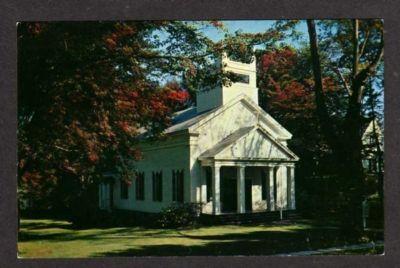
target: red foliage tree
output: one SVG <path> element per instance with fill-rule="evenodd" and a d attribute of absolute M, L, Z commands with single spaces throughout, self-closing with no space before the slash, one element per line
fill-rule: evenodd
<path fill-rule="evenodd" d="M 281 47 L 258 53 L 258 74 L 259 100 L 261 106 L 284 126 L 293 134 L 293 138 L 290 142 L 290 146 L 300 157 L 298 173 L 300 177 L 313 176 L 320 174 L 326 174 L 334 172 L 333 167 L 330 162 L 331 156 L 329 148 L 324 137 L 320 132 L 315 130 L 319 128 L 315 112 L 316 112 L 314 89 L 314 81 L 306 52 L 289 47 Z M 341 99 L 342 92 L 338 84 L 334 77 L 327 76 L 323 82 L 326 95 L 332 104 Z"/>
<path fill-rule="evenodd" d="M 32 201 L 37 207 L 46 208 L 69 205 L 70 201 L 84 193 L 100 179 L 105 171 L 116 170 L 123 175 L 134 170 L 134 162 L 141 157 L 138 141 L 139 134 L 144 131 L 155 137 L 159 136 L 170 123 L 171 114 L 185 105 L 189 94 L 176 83 L 167 83 L 164 87 L 155 82 L 163 74 L 177 75 L 186 70 L 184 62 L 189 62 L 193 65 L 204 65 L 204 57 L 188 59 L 197 49 L 199 53 L 209 45 L 194 28 L 183 22 L 152 21 L 125 23 L 114 22 L 56 23 L 20 23 L 18 29 L 18 124 L 19 189 L 21 196 Z M 163 40 L 156 36 L 158 31 L 163 31 L 171 37 Z"/>

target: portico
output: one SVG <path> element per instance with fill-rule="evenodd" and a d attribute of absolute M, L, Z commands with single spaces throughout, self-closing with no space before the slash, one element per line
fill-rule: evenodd
<path fill-rule="evenodd" d="M 278 141 L 262 126 L 257 126 L 241 128 L 232 133 L 215 146 L 201 154 L 198 159 L 203 170 L 201 178 L 201 201 L 204 205 L 203 212 L 208 214 L 237 213 L 283 210 L 290 210 L 295 209 L 295 181 L 294 166 L 298 158 L 292 151 L 287 148 L 286 144 Z"/>
<path fill-rule="evenodd" d="M 201 190 L 201 202 L 206 205 L 203 208 L 203 213 L 212 214 L 216 215 L 226 213 L 241 213 L 284 210 L 291 210 L 295 209 L 295 192 L 294 163 L 288 162 L 265 162 L 260 160 L 258 161 L 244 162 L 220 161 L 210 162 L 204 161 L 203 168 L 205 170 L 209 169 L 211 172 L 203 172 L 204 176 L 202 181 Z M 211 193 L 211 196 L 207 196 L 207 192 Z M 211 191 L 206 189 L 211 186 Z M 225 182 L 230 180 L 230 184 Z"/>

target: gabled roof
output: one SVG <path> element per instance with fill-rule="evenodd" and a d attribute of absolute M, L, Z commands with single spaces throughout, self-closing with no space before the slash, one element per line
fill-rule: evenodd
<path fill-rule="evenodd" d="M 376 128 L 376 130 L 379 134 L 381 131 L 381 129 L 379 121 L 377 119 L 365 118 L 361 123 L 361 132 L 363 136 L 365 136 L 372 132 L 374 127 Z M 375 123 L 375 126 L 374 125 Z"/>
<path fill-rule="evenodd" d="M 245 95 L 241 95 L 224 105 L 201 113 L 197 113 L 196 107 L 191 107 L 185 110 L 175 113 L 172 120 L 173 125 L 166 129 L 165 133 L 169 134 L 180 131 L 185 130 L 196 132 L 196 129 L 205 123 L 226 110 L 227 109 L 239 102 L 241 102 L 248 107 L 251 111 L 255 112 L 261 121 L 262 121 L 269 127 L 278 134 L 281 139 L 290 139 L 293 135 L 283 127 L 274 119 L 260 107 L 255 103 L 251 99 Z"/>
<path fill-rule="evenodd" d="M 259 131 L 273 144 L 284 152 L 293 159 L 290 160 L 296 161 L 300 158 L 286 146 L 272 137 L 268 132 L 268 131 L 259 125 L 256 126 L 241 128 L 229 135 L 213 147 L 200 155 L 199 159 L 214 158 L 220 153 L 231 147 L 253 131 Z M 246 156 L 242 156 L 242 158 L 246 158 Z"/>
<path fill-rule="evenodd" d="M 198 122 L 209 114 L 218 109 L 219 108 L 214 108 L 214 109 L 198 113 L 196 107 L 192 106 L 182 111 L 180 111 L 174 114 L 172 120 L 172 125 L 165 130 L 165 133 L 172 133 L 187 129 Z"/>
<path fill-rule="evenodd" d="M 199 113 L 197 113 L 197 111 L 196 107 L 192 106 L 184 110 L 180 111 L 179 111 L 173 114 L 172 119 L 172 125 L 168 127 L 168 128 L 164 130 L 164 133 L 169 134 L 175 133 L 181 131 L 186 130 L 191 126 L 218 108 L 217 108 Z M 138 136 L 143 139 L 147 137 L 147 129 L 143 128 L 138 132 L 142 133 Z"/>

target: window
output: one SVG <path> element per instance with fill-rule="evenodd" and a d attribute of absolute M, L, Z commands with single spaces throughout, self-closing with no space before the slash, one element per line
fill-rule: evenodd
<path fill-rule="evenodd" d="M 158 172 L 154 172 L 152 173 L 153 191 L 153 201 L 161 202 L 162 200 L 162 171 Z"/>
<path fill-rule="evenodd" d="M 183 203 L 184 199 L 184 171 L 182 170 L 173 170 L 172 173 L 172 200 L 174 201 Z"/>
<path fill-rule="evenodd" d="M 144 200 L 144 191 L 145 187 L 144 182 L 144 172 L 141 172 L 137 173 L 135 185 L 136 191 L 136 200 Z"/>
<path fill-rule="evenodd" d="M 377 168 L 377 162 L 375 158 L 371 158 L 373 159 L 368 159 L 369 164 L 368 166 L 368 170 L 371 174 L 372 173 L 376 172 Z"/>
<path fill-rule="evenodd" d="M 369 143 L 370 145 L 374 145 L 375 144 L 375 140 L 373 136 L 371 135 L 369 138 Z"/>
<path fill-rule="evenodd" d="M 371 173 L 372 171 L 372 160 L 370 159 L 368 159 L 368 172 Z"/>
<path fill-rule="evenodd" d="M 127 182 L 125 180 L 121 180 L 120 183 L 121 188 L 120 191 L 121 195 L 121 199 L 128 199 L 128 190 L 129 186 Z"/>
<path fill-rule="evenodd" d="M 267 200 L 267 179 L 266 174 L 264 170 L 262 170 L 261 175 L 261 186 L 262 196 L 262 200 Z"/>
<path fill-rule="evenodd" d="M 233 82 L 237 82 L 242 83 L 249 84 L 250 80 L 249 82 L 250 78 L 249 75 L 242 74 L 231 72 L 230 73 L 231 77 L 232 75 L 231 81 Z"/>
<path fill-rule="evenodd" d="M 211 169 L 210 167 L 206 167 L 206 181 L 207 197 L 207 202 L 211 201 L 212 197 L 212 174 Z"/>

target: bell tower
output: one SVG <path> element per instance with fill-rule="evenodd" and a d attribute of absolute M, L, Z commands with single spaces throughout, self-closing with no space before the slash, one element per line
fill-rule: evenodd
<path fill-rule="evenodd" d="M 216 85 L 216 87 L 208 91 L 201 91 L 197 93 L 197 113 L 212 109 L 223 105 L 240 95 L 246 95 L 258 105 L 258 89 L 256 85 L 256 61 L 254 55 L 252 58 L 252 62 L 248 64 L 231 60 L 227 56 L 225 52 L 222 56 L 221 61 L 217 63 L 224 72 L 231 72 L 235 74 L 239 77 L 239 81 L 226 86 L 222 85 Z"/>

